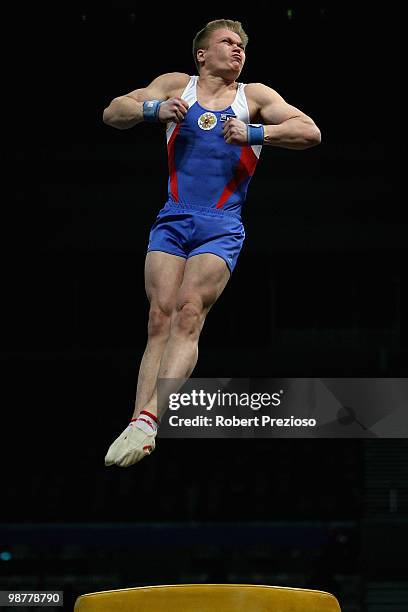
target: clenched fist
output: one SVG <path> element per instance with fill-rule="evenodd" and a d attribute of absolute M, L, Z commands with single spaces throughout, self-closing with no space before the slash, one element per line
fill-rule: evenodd
<path fill-rule="evenodd" d="M 159 110 L 158 117 L 161 122 L 168 122 L 172 121 L 177 123 L 181 123 L 184 119 L 187 113 L 189 106 L 187 102 L 182 99 L 178 97 L 173 97 L 161 103 Z"/>
<path fill-rule="evenodd" d="M 247 124 L 236 118 L 233 118 L 226 121 L 223 126 L 223 130 L 224 140 L 229 144 L 245 145 L 248 143 L 247 130 Z"/>

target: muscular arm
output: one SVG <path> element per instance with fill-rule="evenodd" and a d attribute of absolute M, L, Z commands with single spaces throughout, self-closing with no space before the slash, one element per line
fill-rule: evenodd
<path fill-rule="evenodd" d="M 257 115 L 264 126 L 264 144 L 276 146 L 291 149 L 306 149 L 320 144 L 321 140 L 321 135 L 319 129 L 311 118 L 297 108 L 286 103 L 284 99 L 274 90 L 260 83 L 246 85 L 246 94 L 254 101 L 258 110 Z"/>
<path fill-rule="evenodd" d="M 183 88 L 188 81 L 188 75 L 181 73 L 167 73 L 156 78 L 145 88 L 135 90 L 125 95 L 114 98 L 109 105 L 103 112 L 103 121 L 108 125 L 122 130 L 130 128 L 143 121 L 143 102 L 149 100 L 157 99 L 162 100 L 168 100 L 172 91 Z M 159 118 L 164 121 L 168 120 L 167 114 L 160 109 Z M 182 109 L 180 108 L 179 114 L 182 121 Z M 174 113 L 178 111 L 173 109 Z"/>

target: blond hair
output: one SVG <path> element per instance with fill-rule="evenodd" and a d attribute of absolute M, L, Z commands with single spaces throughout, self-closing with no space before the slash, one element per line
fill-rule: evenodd
<path fill-rule="evenodd" d="M 192 48 L 194 60 L 198 71 L 200 71 L 200 66 L 197 60 L 197 50 L 206 47 L 209 38 L 212 33 L 218 29 L 222 29 L 223 28 L 228 29 L 240 36 L 241 40 L 245 48 L 248 42 L 248 37 L 243 28 L 241 22 L 237 21 L 223 19 L 219 19 L 207 23 L 206 26 L 197 33 L 193 41 L 193 46 Z"/>

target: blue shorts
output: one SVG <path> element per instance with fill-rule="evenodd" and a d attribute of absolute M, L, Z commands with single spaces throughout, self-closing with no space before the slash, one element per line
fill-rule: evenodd
<path fill-rule="evenodd" d="M 167 202 L 157 216 L 150 233 L 147 252 L 154 251 L 162 251 L 185 258 L 204 253 L 212 253 L 224 259 L 231 273 L 235 266 L 245 238 L 245 233 L 243 225 L 239 216 L 228 211 L 218 210 L 213 208 L 188 206 Z"/>

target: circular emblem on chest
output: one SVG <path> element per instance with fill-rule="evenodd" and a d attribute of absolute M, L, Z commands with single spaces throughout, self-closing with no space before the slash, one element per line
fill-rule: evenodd
<path fill-rule="evenodd" d="M 216 126 L 217 122 L 217 118 L 215 114 L 211 112 L 206 112 L 201 115 L 198 119 L 198 124 L 201 129 L 206 130 L 210 130 L 214 128 Z"/>

